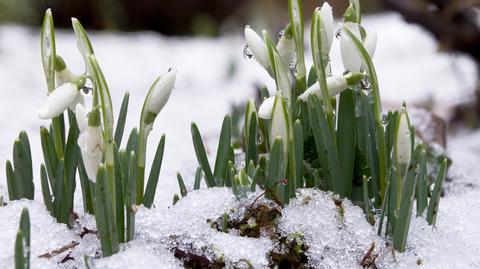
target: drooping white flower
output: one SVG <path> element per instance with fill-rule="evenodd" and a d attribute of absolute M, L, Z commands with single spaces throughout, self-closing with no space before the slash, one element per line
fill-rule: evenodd
<path fill-rule="evenodd" d="M 78 95 L 82 95 L 79 92 L 79 88 L 76 84 L 72 83 L 66 83 L 59 87 L 49 94 L 46 101 L 38 110 L 39 117 L 42 119 L 48 119 L 53 118 L 59 115 L 68 108 L 76 105 L 80 101 Z"/>
<path fill-rule="evenodd" d="M 366 66 L 361 55 L 355 46 L 352 40 L 344 32 L 340 39 L 340 48 L 343 62 L 345 70 L 352 72 L 359 72 L 366 69 Z M 376 48 L 377 39 L 377 35 L 374 31 L 366 32 L 365 39 L 362 39 L 360 32 L 360 27 L 357 23 L 348 22 L 343 25 L 351 31 L 358 40 L 360 40 L 371 58 L 374 56 Z"/>
<path fill-rule="evenodd" d="M 177 71 L 173 70 L 169 70 L 168 72 L 160 77 L 148 97 L 146 101 L 146 106 L 147 112 L 156 115 L 161 111 L 166 104 L 170 96 L 175 84 L 176 76 Z"/>
<path fill-rule="evenodd" d="M 326 77 L 329 96 L 334 96 L 340 93 L 346 89 L 350 86 L 353 86 L 360 82 L 363 77 L 362 73 L 349 73 L 342 76 L 336 76 Z M 304 93 L 299 96 L 300 99 L 305 102 L 308 101 L 308 97 L 312 94 L 316 94 L 318 96 L 319 100 L 323 100 L 323 96 L 320 89 L 320 85 L 318 82 L 308 88 Z"/>
<path fill-rule="evenodd" d="M 408 168 L 411 160 L 412 142 L 412 136 L 410 128 L 410 124 L 407 112 L 405 107 L 403 107 L 399 115 L 396 128 L 395 139 L 394 153 L 395 153 L 396 168 L 398 173 L 402 180 L 404 179 L 408 171 Z"/>
<path fill-rule="evenodd" d="M 293 38 L 293 29 L 291 25 L 292 24 L 288 24 L 286 28 L 283 30 L 283 34 L 280 38 L 278 42 L 276 47 L 279 55 L 287 70 L 290 68 L 290 64 L 294 61 L 295 49 L 295 42 Z"/>
<path fill-rule="evenodd" d="M 246 43 L 254 57 L 266 70 L 270 69 L 270 63 L 268 55 L 268 50 L 266 45 L 263 39 L 253 30 L 248 26 L 246 26 L 245 29 L 245 35 Z"/>
<path fill-rule="evenodd" d="M 267 98 L 266 98 L 260 106 L 258 112 L 258 117 L 262 118 L 263 119 L 270 119 L 272 115 L 273 108 L 275 100 L 275 96 Z"/>
<path fill-rule="evenodd" d="M 322 32 L 322 43 L 325 54 L 329 54 L 330 51 L 332 46 L 334 35 L 334 20 L 332 10 L 332 8 L 326 1 L 322 6 L 319 11 L 321 20 Z"/>
<path fill-rule="evenodd" d="M 100 114 L 98 106 L 88 114 L 88 126 L 81 132 L 77 141 L 79 147 L 81 152 L 84 164 L 87 174 L 88 178 L 94 182 L 96 181 L 96 176 L 98 168 L 102 161 L 103 151 L 103 138 L 102 131 L 100 125 Z"/>

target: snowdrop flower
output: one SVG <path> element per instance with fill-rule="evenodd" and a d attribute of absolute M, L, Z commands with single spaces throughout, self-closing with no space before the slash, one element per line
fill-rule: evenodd
<path fill-rule="evenodd" d="M 49 94 L 45 103 L 39 108 L 38 112 L 40 119 L 49 119 L 55 117 L 59 115 L 68 108 L 74 110 L 77 103 L 81 103 L 78 96 L 81 95 L 80 90 L 85 83 L 85 77 L 80 76 L 73 81 L 62 85 Z"/>
<path fill-rule="evenodd" d="M 81 132 L 77 141 L 79 147 L 81 152 L 88 178 L 94 182 L 96 181 L 96 176 L 98 168 L 102 161 L 103 151 L 103 138 L 102 131 L 100 125 L 100 114 L 99 107 L 97 107 L 88 114 L 88 124 L 86 128 Z"/>
<path fill-rule="evenodd" d="M 258 113 L 258 117 L 262 118 L 263 119 L 270 119 L 272 115 L 273 108 L 275 100 L 275 96 L 267 98 L 266 98 L 260 106 L 259 109 Z"/>
<path fill-rule="evenodd" d="M 247 45 L 250 49 L 250 50 L 254 57 L 266 70 L 270 70 L 270 64 L 267 47 L 264 41 L 255 31 L 250 28 L 250 26 L 246 26 L 245 29 L 245 37 Z"/>
<path fill-rule="evenodd" d="M 406 176 L 411 159 L 412 142 L 411 135 L 410 124 L 407 112 L 405 106 L 403 106 L 398 118 L 397 127 L 396 125 L 395 142 L 394 151 L 395 155 L 396 167 L 398 174 L 401 178 L 402 182 Z"/>
<path fill-rule="evenodd" d="M 177 71 L 173 70 L 169 70 L 166 74 L 162 75 L 157 81 L 153 87 L 154 87 L 149 94 L 146 101 L 146 111 L 143 113 L 146 113 L 145 121 L 148 124 L 152 123 L 158 114 L 163 108 L 166 104 L 170 96 L 175 83 Z"/>
<path fill-rule="evenodd" d="M 340 47 L 342 58 L 343 63 L 345 70 L 352 72 L 359 72 L 366 69 L 366 66 L 360 54 L 354 44 L 346 34 L 343 34 L 340 39 Z M 363 40 L 360 31 L 360 27 L 358 24 L 350 22 L 343 24 L 354 34 L 356 38 L 362 41 L 363 45 L 372 59 L 376 50 L 377 36 L 375 32 L 366 32 L 366 38 Z"/>
<path fill-rule="evenodd" d="M 334 96 L 340 93 L 349 87 L 354 86 L 360 82 L 363 77 L 362 73 L 349 73 L 343 76 L 332 76 L 326 78 L 329 96 Z M 321 101 L 323 98 L 320 87 L 320 85 L 318 82 L 311 86 L 302 94 L 299 97 L 302 101 L 307 102 L 308 98 L 311 94 L 316 94 Z"/>
<path fill-rule="evenodd" d="M 333 17 L 332 8 L 327 2 L 324 2 L 324 3 L 318 12 L 319 12 L 321 20 L 322 32 L 322 41 L 323 49 L 324 53 L 329 54 L 330 51 L 332 46 L 334 35 L 334 21 Z"/>
<path fill-rule="evenodd" d="M 283 30 L 283 34 L 280 38 L 278 42 L 276 47 L 279 55 L 287 70 L 290 69 L 290 64 L 294 61 L 295 47 L 295 42 L 293 38 L 293 29 L 291 25 L 292 24 L 288 24 L 286 28 Z"/>

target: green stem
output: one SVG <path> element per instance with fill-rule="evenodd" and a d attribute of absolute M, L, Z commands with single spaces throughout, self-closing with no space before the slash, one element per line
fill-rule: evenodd
<path fill-rule="evenodd" d="M 56 117 L 52 119 L 52 125 L 53 133 L 55 148 L 57 155 L 57 157 L 59 160 L 63 158 L 64 157 L 64 153 L 63 146 L 61 130 L 60 125 L 60 121 L 58 117 Z"/>
<path fill-rule="evenodd" d="M 137 143 L 138 147 L 137 152 L 138 152 L 137 161 L 137 174 L 136 187 L 137 191 L 136 202 L 139 206 L 143 202 L 144 182 L 145 173 L 146 153 L 146 146 L 147 138 L 148 134 L 145 134 L 145 127 L 142 119 L 141 121 Z"/>

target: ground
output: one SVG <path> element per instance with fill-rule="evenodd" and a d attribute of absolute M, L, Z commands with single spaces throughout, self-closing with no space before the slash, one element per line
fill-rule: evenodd
<path fill-rule="evenodd" d="M 241 266 L 244 258 L 260 269 L 268 264 L 266 253 L 273 247 L 269 238 L 247 238 L 212 230 L 205 219 L 216 219 L 227 211 L 240 205 L 226 189 L 205 190 L 191 193 L 176 206 L 170 209 L 173 193 L 179 193 L 175 176 L 177 171 L 182 171 L 189 190 L 193 185 L 192 173 L 197 166 L 190 134 L 190 122 L 196 121 L 205 139 L 210 153 L 215 152 L 221 121 L 232 105 L 241 103 L 254 94 L 255 85 L 266 83 L 273 91 L 273 82 L 257 63 L 243 59 L 244 40 L 238 35 L 227 36 L 216 39 L 166 38 L 153 33 L 90 33 L 95 52 L 108 81 L 116 113 L 119 108 L 123 92 L 130 91 L 130 110 L 127 120 L 127 130 L 138 124 L 141 105 L 149 87 L 156 77 L 172 67 L 178 70 L 176 87 L 168 104 L 157 119 L 150 137 L 148 160 L 152 160 L 155 146 L 161 133 L 166 133 L 167 139 L 165 155 L 153 211 L 140 208 L 137 218 L 137 239 L 122 248 L 126 250 L 112 257 L 95 261 L 95 268 L 146 268 L 150 264 L 163 264 L 162 268 L 181 267 L 181 263 L 171 254 L 172 242 L 184 244 L 189 241 L 210 246 L 223 256 L 226 263 Z M 450 171 L 445 196 L 441 199 L 437 227 L 433 229 L 421 219 L 414 219 L 406 253 L 392 255 L 385 246 L 385 240 L 375 236 L 374 230 L 362 218 L 360 209 L 346 202 L 346 217 L 351 228 L 330 237 L 325 235 L 314 220 L 335 217 L 334 204 L 326 193 L 302 193 L 299 197 L 311 196 L 315 198 L 312 204 L 302 206 L 301 198 L 282 211 L 284 220 L 288 214 L 301 223 L 280 222 L 279 227 L 285 237 L 299 231 L 294 227 L 301 227 L 305 242 L 311 247 L 306 252 L 314 264 L 321 268 L 355 268 L 374 240 L 380 254 L 377 264 L 380 268 L 411 268 L 420 264 L 419 268 L 480 268 L 480 234 L 477 224 L 480 219 L 480 191 L 478 187 L 480 153 L 480 133 L 462 131 L 449 137 L 448 151 L 454 163 Z M 447 118 L 453 104 L 470 99 L 476 78 L 474 64 L 463 56 L 438 53 L 435 41 L 419 28 L 403 23 L 397 15 L 388 14 L 364 19 L 365 26 L 378 32 L 379 40 L 374 61 L 379 76 L 381 92 L 385 107 L 395 108 L 405 99 L 409 105 L 433 103 L 434 111 Z M 41 158 L 38 132 L 40 125 L 49 123 L 37 118 L 36 108 L 46 96 L 46 88 L 40 61 L 39 30 L 13 26 L 0 26 L 0 79 L 3 96 L 0 100 L 0 164 L 11 158 L 12 143 L 22 128 L 29 133 L 34 154 L 34 174 L 38 175 Z M 32 268 L 82 267 L 84 255 L 93 256 L 98 252 L 98 241 L 91 231 L 95 228 L 93 218 L 82 213 L 80 191 L 76 193 L 75 209 L 81 216 L 74 231 L 57 224 L 49 216 L 42 204 L 40 185 L 37 176 L 34 202 L 13 202 L 0 209 L 0 265 L 11 269 L 14 241 L 21 209 L 25 206 L 29 206 L 32 223 Z M 76 72 L 83 72 L 82 60 L 77 51 L 74 37 L 71 32 L 61 31 L 57 33 L 57 52 L 64 57 L 69 67 Z M 73 242 L 78 242 L 68 258 L 69 250 L 50 259 L 37 257 Z M 332 53 L 334 73 L 341 72 L 338 47 L 335 43 Z M 0 196 L 7 197 L 4 165 L 0 169 Z M 304 219 L 297 216 L 310 207 L 319 209 Z M 351 240 L 333 240 L 343 236 Z"/>

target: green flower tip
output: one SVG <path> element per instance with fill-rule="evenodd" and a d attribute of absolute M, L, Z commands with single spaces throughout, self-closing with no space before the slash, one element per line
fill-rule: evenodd
<path fill-rule="evenodd" d="M 357 85 L 364 77 L 364 74 L 359 72 L 351 72 L 344 76 L 346 80 L 348 85 L 351 86 Z"/>
<path fill-rule="evenodd" d="M 88 113 L 88 126 L 93 127 L 99 127 L 101 122 L 100 111 L 100 106 L 96 106 L 92 111 Z"/>
<path fill-rule="evenodd" d="M 82 75 L 81 76 L 77 76 L 76 78 L 71 81 L 71 83 L 75 85 L 79 91 L 81 89 L 85 86 L 86 80 L 86 76 Z"/>
<path fill-rule="evenodd" d="M 57 55 L 56 54 L 55 63 L 55 70 L 56 72 L 60 72 L 66 69 L 66 65 L 65 62 L 61 56 Z"/>

